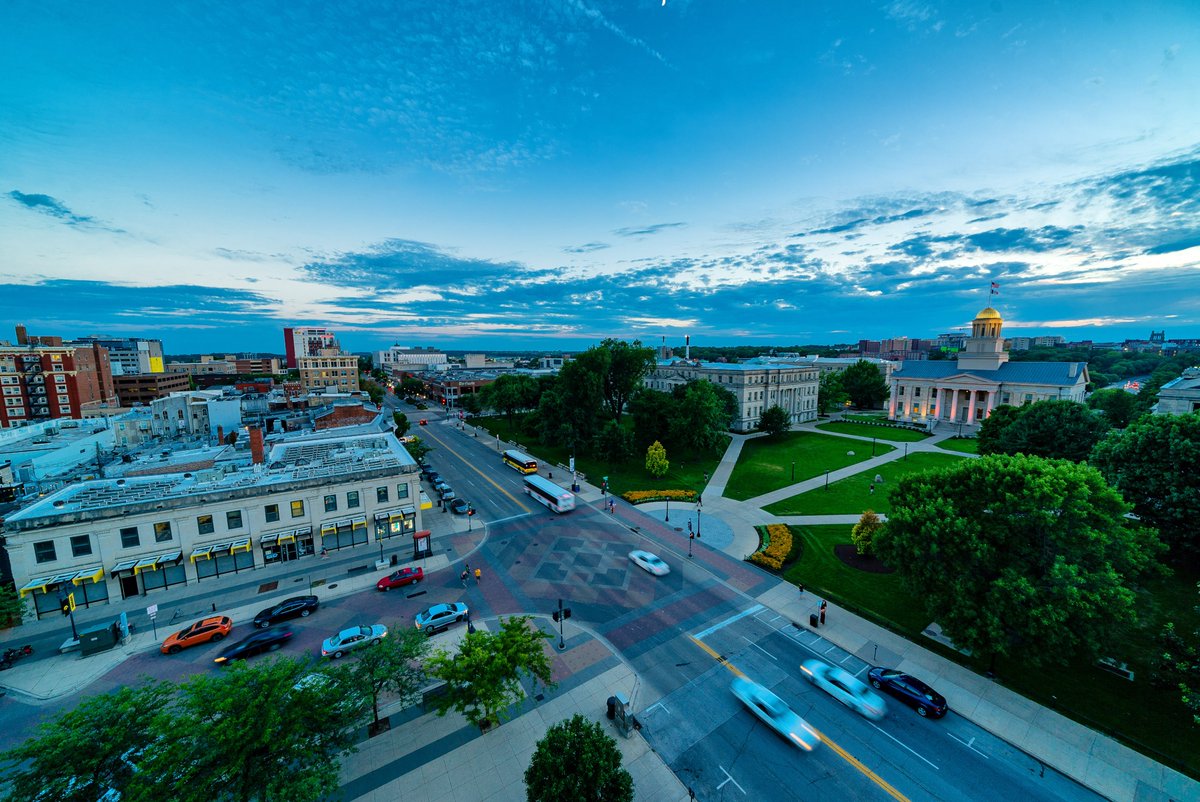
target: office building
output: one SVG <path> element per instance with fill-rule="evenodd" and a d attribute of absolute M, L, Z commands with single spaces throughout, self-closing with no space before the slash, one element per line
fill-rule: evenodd
<path fill-rule="evenodd" d="M 299 367 L 299 359 L 303 357 L 315 356 L 325 351 L 334 351 L 340 353 L 341 349 L 333 332 L 327 329 L 319 327 L 286 327 L 283 329 L 285 344 L 286 368 L 293 369 Z"/>

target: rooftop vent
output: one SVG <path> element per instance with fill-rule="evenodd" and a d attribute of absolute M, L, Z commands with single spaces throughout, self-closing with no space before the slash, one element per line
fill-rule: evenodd
<path fill-rule="evenodd" d="M 57 508 L 61 508 L 61 507 L 65 506 L 65 501 L 63 500 L 57 500 L 53 502 L 53 506 Z"/>
<path fill-rule="evenodd" d="M 117 480 L 116 484 L 118 485 L 116 486 L 121 486 L 125 485 L 126 481 L 124 478 L 122 478 Z"/>

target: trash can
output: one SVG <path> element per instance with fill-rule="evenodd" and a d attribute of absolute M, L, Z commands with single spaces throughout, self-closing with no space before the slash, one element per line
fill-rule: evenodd
<path fill-rule="evenodd" d="M 607 700 L 607 718 L 611 721 L 615 719 L 617 701 L 615 696 L 610 696 Z"/>
<path fill-rule="evenodd" d="M 814 628 L 814 629 L 819 627 L 818 619 L 818 615 L 815 613 L 811 613 L 809 619 L 810 627 Z"/>
<path fill-rule="evenodd" d="M 398 566 L 398 554 L 393 554 L 390 558 L 390 566 L 394 567 Z"/>

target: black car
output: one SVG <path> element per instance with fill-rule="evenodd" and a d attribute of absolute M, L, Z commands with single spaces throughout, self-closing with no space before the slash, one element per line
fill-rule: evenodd
<path fill-rule="evenodd" d="M 926 717 L 941 718 L 948 710 L 946 699 L 921 680 L 894 669 L 874 667 L 867 673 L 872 687 L 886 692 L 906 704 L 916 709 L 919 715 Z"/>
<path fill-rule="evenodd" d="M 433 467 L 427 464 L 421 465 L 420 473 L 422 477 L 427 479 L 431 476 L 437 474 Z"/>
<path fill-rule="evenodd" d="M 257 614 L 253 622 L 255 627 L 266 628 L 276 622 L 297 617 L 306 617 L 319 608 L 319 601 L 318 597 L 311 595 L 290 598 Z"/>
<path fill-rule="evenodd" d="M 457 514 L 464 514 L 469 510 L 469 505 L 463 498 L 454 498 L 449 503 L 449 507 L 452 513 Z"/>
<path fill-rule="evenodd" d="M 292 631 L 274 630 L 262 632 L 255 632 L 240 641 L 225 648 L 213 661 L 219 664 L 225 664 L 266 652 L 278 649 L 292 637 Z"/>

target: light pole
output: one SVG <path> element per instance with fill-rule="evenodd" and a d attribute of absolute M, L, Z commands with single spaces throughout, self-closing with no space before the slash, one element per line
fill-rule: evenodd
<path fill-rule="evenodd" d="M 906 462 L 907 458 L 908 443 L 905 443 L 904 448 L 904 454 L 903 458 Z"/>
<path fill-rule="evenodd" d="M 791 482 L 795 482 L 795 462 L 793 459 L 791 462 Z"/>
<path fill-rule="evenodd" d="M 696 509 L 697 515 L 697 520 L 696 537 L 701 537 L 701 521 L 702 511 L 701 506 L 698 502 Z"/>
<path fill-rule="evenodd" d="M 666 500 L 665 522 L 669 522 L 669 496 Z"/>
<path fill-rule="evenodd" d="M 695 535 L 689 532 L 689 550 L 688 555 L 689 559 L 693 559 L 693 552 L 692 550 L 693 546 L 693 542 Z"/>
<path fill-rule="evenodd" d="M 830 470 L 828 469 L 827 468 L 825 480 L 825 485 L 824 489 L 828 491 Z"/>
<path fill-rule="evenodd" d="M 874 457 L 876 453 L 876 439 L 874 436 L 872 439 L 872 457 Z"/>

